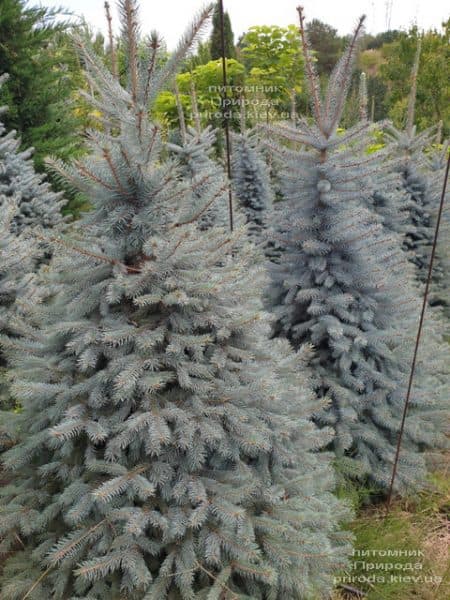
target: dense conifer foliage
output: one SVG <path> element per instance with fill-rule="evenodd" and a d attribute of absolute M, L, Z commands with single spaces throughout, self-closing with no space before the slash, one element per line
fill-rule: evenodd
<path fill-rule="evenodd" d="M 59 226 L 63 220 L 61 213 L 63 202 L 61 194 L 57 194 L 52 191 L 49 184 L 45 182 L 42 175 L 36 174 L 31 158 L 32 150 L 20 151 L 20 141 L 17 137 L 15 131 L 6 132 L 5 126 L 0 120 L 0 209 L 6 208 L 11 198 L 16 197 L 18 208 L 11 224 L 12 230 L 18 233 L 22 231 L 28 226 L 41 226 L 45 228 Z M 0 86 L 8 79 L 5 74 L 0 80 Z M 2 113 L 7 114 L 7 108 L 3 107 Z"/>
<path fill-rule="evenodd" d="M 238 205 L 245 216 L 245 220 L 248 225 L 248 233 L 254 243 L 266 245 L 266 236 L 265 231 L 268 225 L 270 215 L 273 205 L 273 193 L 266 163 L 257 148 L 257 137 L 250 131 L 245 131 L 233 137 L 232 172 L 234 190 Z"/>
<path fill-rule="evenodd" d="M 347 50 L 336 66 L 323 96 L 303 28 L 303 15 L 300 8 L 307 78 L 312 99 L 313 122 L 303 118 L 296 128 L 286 125 L 266 127 L 266 145 L 286 163 L 283 178 L 286 201 L 281 227 L 284 249 L 279 264 L 271 267 L 272 282 L 267 299 L 277 319 L 274 335 L 288 338 L 296 349 L 307 343 L 314 345 L 315 355 L 312 364 L 316 391 L 321 398 L 328 398 L 329 404 L 325 410 L 317 409 L 315 419 L 319 424 L 333 427 L 336 435 L 332 443 L 341 467 L 362 480 L 369 479 L 381 490 L 389 485 L 405 400 L 407 382 L 420 303 L 412 272 L 400 247 L 398 236 L 384 227 L 378 214 L 369 208 L 379 175 L 391 170 L 383 153 L 366 154 L 372 126 L 365 118 L 342 134 L 337 131 L 349 86 L 361 21 Z M 421 349 L 420 373 L 406 423 L 396 487 L 404 492 L 424 482 L 425 464 L 423 448 L 436 448 L 445 443 L 443 429 L 448 413 L 444 368 L 439 362 L 445 351 L 439 340 L 438 328 L 430 315 L 427 325 L 430 337 Z M 278 144 L 271 140 L 275 135 L 283 141 Z"/>
<path fill-rule="evenodd" d="M 220 179 L 225 179 L 224 169 L 214 158 L 214 145 L 217 139 L 217 132 L 211 127 L 202 128 L 199 122 L 195 126 L 185 126 L 184 115 L 180 112 L 180 121 L 182 125 L 180 132 L 176 132 L 180 138 L 180 143 L 168 143 L 168 149 L 178 157 L 182 168 L 182 174 L 194 187 L 194 201 L 198 200 L 201 204 L 205 189 L 207 189 L 211 176 Z M 228 221 L 226 191 L 204 212 L 198 220 L 198 226 L 202 229 L 207 229 L 214 225 L 225 226 Z"/>
<path fill-rule="evenodd" d="M 214 171 L 194 181 L 183 174 L 183 164 L 171 157 L 157 125 L 149 120 L 147 111 L 164 83 L 171 77 L 210 12 L 202 12 L 167 65 L 157 70 L 154 54 L 139 67 L 136 52 L 136 4 L 131 0 L 121 1 L 128 52 L 129 86 L 125 90 L 86 47 L 80 47 L 98 107 L 108 124 L 107 131 L 91 133 L 91 156 L 70 166 L 55 162 L 53 167 L 65 181 L 88 196 L 94 209 L 83 217 L 69 237 L 61 238 L 42 284 L 46 301 L 32 309 L 33 331 L 5 341 L 13 368 L 14 392 L 23 404 L 20 439 L 2 458 L 10 483 L 1 488 L 0 549 L 4 556 L 1 576 L 2 598 L 39 600 L 75 598 L 161 600 L 240 598 L 283 600 L 312 598 L 330 592 L 332 573 L 344 565 L 349 548 L 347 535 L 339 530 L 339 522 L 348 511 L 330 492 L 334 484 L 328 454 L 315 452 L 330 441 L 330 429 L 317 430 L 310 417 L 321 404 L 310 391 L 309 347 L 294 354 L 285 340 L 267 341 L 269 322 L 259 303 L 262 273 L 250 244 L 240 253 L 242 232 L 213 227 L 202 232 L 196 222 L 221 196 L 229 183 Z"/>
<path fill-rule="evenodd" d="M 434 127 L 418 133 L 414 124 L 418 74 L 420 65 L 421 45 L 419 40 L 411 75 L 411 88 L 408 100 L 408 108 L 404 130 L 397 129 L 391 125 L 386 128 L 386 134 L 391 161 L 384 179 L 380 178 L 379 185 L 373 196 L 375 210 L 382 215 L 384 226 L 400 234 L 402 246 L 408 258 L 415 266 L 417 279 L 422 282 L 427 278 L 440 195 L 433 190 L 432 168 L 427 167 L 429 162 L 425 153 L 433 144 Z M 440 266 L 436 260 L 434 276 L 438 277 L 442 275 Z M 437 171 L 433 179 L 437 179 Z"/>
<path fill-rule="evenodd" d="M 444 198 L 444 203 L 436 249 L 437 260 L 435 262 L 434 275 L 432 294 L 432 303 L 443 306 L 446 317 L 449 317 L 450 297 L 450 283 L 449 279 L 450 265 L 450 223 L 449 192 L 448 188 Z M 436 144 L 427 155 L 427 171 L 430 183 L 429 191 L 429 195 L 433 209 L 433 217 L 436 217 L 443 191 L 444 182 L 449 153 L 449 142 L 442 144 Z"/>
<path fill-rule="evenodd" d="M 15 219 L 18 213 L 18 203 L 16 198 L 0 196 L 0 408 L 4 409 L 12 405 L 9 388 L 6 379 L 7 375 L 5 359 L 1 351 L 2 345 L 2 336 L 13 333 L 14 328 L 12 323 L 17 307 L 16 303 L 24 302 L 27 294 L 27 288 L 35 265 L 34 258 L 37 254 L 37 248 L 31 239 L 25 240 L 23 236 L 13 232 Z M 11 415 L 7 414 L 4 419 L 0 417 L 0 421 L 8 420 Z"/>
<path fill-rule="evenodd" d="M 63 204 L 61 194 L 54 193 L 41 175 L 36 175 L 31 158 L 31 151 L 20 151 L 20 143 L 14 130 L 8 133 L 0 120 L 0 224 L 1 229 L 0 272 L 0 334 L 13 331 L 12 320 L 18 306 L 16 299 L 23 303 L 27 288 L 31 284 L 32 274 L 38 268 L 38 255 L 43 259 L 43 253 L 29 235 L 32 230 L 58 229 L 65 222 L 60 212 Z M 6 365 L 0 343 L 0 407 L 4 408 L 12 404 L 9 392 L 9 387 L 5 382 L 6 373 L 5 369 Z M 0 88 L 8 78 L 6 74 L 0 77 Z M 0 118 L 8 112 L 8 107 L 1 107 Z"/>

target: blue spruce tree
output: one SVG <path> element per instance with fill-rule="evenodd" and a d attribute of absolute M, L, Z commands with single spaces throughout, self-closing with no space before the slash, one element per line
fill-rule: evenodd
<path fill-rule="evenodd" d="M 396 238 L 388 233 L 375 213 L 366 207 L 376 187 L 376 175 L 387 167 L 378 153 L 366 155 L 371 126 L 365 119 L 340 136 L 337 131 L 349 86 L 357 41 L 362 25 L 362 19 L 348 48 L 331 75 L 328 87 L 323 98 L 304 32 L 302 8 L 299 9 L 307 77 L 312 97 L 313 123 L 303 118 L 297 128 L 286 126 L 267 126 L 266 143 L 285 163 L 284 182 L 286 199 L 282 225 L 284 250 L 279 265 L 272 265 L 268 302 L 276 316 L 275 336 L 287 337 L 296 349 L 307 343 L 316 348 L 312 365 L 318 398 L 328 398 L 329 404 L 325 410 L 317 408 L 315 419 L 320 425 L 334 427 L 335 435 L 332 445 L 342 469 L 383 489 L 389 485 L 405 399 L 408 368 L 412 357 L 413 335 L 419 313 L 419 301 L 410 281 L 413 277 Z M 433 358 L 439 361 L 439 335 L 430 333 L 429 355 L 422 348 L 423 365 L 429 369 L 420 375 L 421 389 L 416 389 L 406 424 L 396 489 L 403 492 L 424 481 L 425 459 L 421 451 L 445 443 L 442 427 L 447 415 L 442 377 L 432 374 L 441 372 L 441 365 L 433 364 Z M 290 143 L 276 144 L 270 140 L 275 136 Z"/>
<path fill-rule="evenodd" d="M 430 194 L 430 185 L 425 172 L 425 157 L 423 153 L 424 147 L 431 141 L 430 132 L 426 132 L 416 135 L 414 130 L 407 132 L 403 132 L 390 128 L 391 142 L 394 146 L 394 152 L 403 157 L 400 164 L 401 185 L 398 189 L 400 196 L 392 206 L 400 204 L 401 214 L 406 216 L 406 222 L 402 229 L 404 237 L 403 247 L 409 259 L 416 266 L 416 276 L 420 281 L 424 281 L 427 275 L 434 233 L 434 226 L 435 222 L 433 218 L 437 205 L 432 204 L 432 198 Z"/>
<path fill-rule="evenodd" d="M 390 152 L 396 158 L 387 174 L 387 181 L 381 182 L 374 195 L 376 209 L 390 209 L 390 214 L 384 222 L 403 236 L 403 247 L 410 261 L 415 265 L 417 280 L 424 281 L 427 276 L 435 227 L 435 215 L 438 205 L 431 191 L 432 185 L 427 168 L 427 161 L 424 151 L 432 142 L 433 128 L 417 134 L 414 123 L 418 73 L 420 64 L 421 44 L 419 40 L 411 75 L 411 89 L 409 95 L 405 129 L 400 130 L 391 125 L 387 129 L 387 136 L 390 143 Z M 436 262 L 435 275 L 441 270 Z M 395 183 L 395 176 L 399 177 L 399 181 Z"/>
<path fill-rule="evenodd" d="M 267 245 L 266 232 L 273 203 L 273 194 L 267 166 L 257 147 L 258 139 L 254 132 L 245 129 L 245 115 L 244 111 L 241 120 L 241 133 L 233 136 L 232 166 L 233 188 L 237 202 L 245 217 L 248 233 L 253 242 L 264 247 Z"/>
<path fill-rule="evenodd" d="M 440 225 L 438 241 L 436 249 L 437 262 L 437 267 L 434 272 L 432 303 L 443 307 L 445 315 L 449 317 L 450 297 L 450 286 L 449 282 L 450 264 L 450 220 L 449 197 L 450 192 L 447 187 L 446 197 L 444 199 L 444 208 Z M 433 209 L 433 217 L 435 217 L 440 203 L 449 153 L 449 141 L 440 144 L 439 134 L 436 144 L 427 155 L 427 171 L 430 183 L 429 192 Z"/>
<path fill-rule="evenodd" d="M 215 151 L 214 145 L 217 140 L 217 131 L 210 126 L 202 128 L 198 109 L 195 91 L 192 87 L 191 102 L 194 122 L 194 126 L 187 125 L 185 116 L 177 88 L 175 90 L 180 126 L 180 131 L 174 132 L 180 143 L 168 143 L 168 149 L 179 158 L 182 169 L 182 175 L 191 181 L 195 189 L 194 200 L 202 201 L 204 190 L 208 188 L 210 177 L 214 176 L 218 178 L 224 178 L 224 168 L 212 158 Z M 227 201 L 228 202 L 227 194 L 224 192 L 218 200 L 199 218 L 198 223 L 200 229 L 205 230 L 215 225 L 224 226 L 228 223 Z"/>
<path fill-rule="evenodd" d="M 398 158 L 396 146 L 388 143 L 382 150 L 377 150 L 380 159 L 384 158 L 384 163 L 380 163 L 382 167 L 376 174 L 376 181 L 377 187 L 367 199 L 367 206 L 380 217 L 381 222 L 388 232 L 398 236 L 399 244 L 403 245 L 404 238 L 408 232 L 408 228 L 410 203 L 406 192 L 403 188 L 403 184 L 401 172 L 401 162 Z M 364 71 L 360 78 L 359 100 L 360 104 L 360 119 L 363 123 L 368 121 L 368 112 L 367 81 Z M 388 122 L 379 122 L 377 126 L 376 134 L 381 134 Z M 365 152 L 371 152 L 371 148 L 367 148 Z"/>
<path fill-rule="evenodd" d="M 61 194 L 55 194 L 41 176 L 36 174 L 31 159 L 31 151 L 19 151 L 20 142 L 13 131 L 6 133 L 4 126 L 0 120 L 0 213 L 1 235 L 0 286 L 0 333 L 12 333 L 12 323 L 13 315 L 17 308 L 16 296 L 24 297 L 31 273 L 37 269 L 38 253 L 42 260 L 42 254 L 35 243 L 28 239 L 28 250 L 21 235 L 33 229 L 59 228 L 64 220 L 60 212 L 63 202 Z M 4 383 L 0 383 L 0 408 L 10 407 L 12 402 L 8 391 L 9 387 Z M 0 341 L 0 380 L 4 382 L 6 364 L 2 354 Z M 7 107 L 0 107 L 0 116 L 7 111 Z M 4 74 L 0 79 L 0 87 L 7 78 Z"/>
<path fill-rule="evenodd" d="M 1 488 L 0 547 L 5 556 L 0 577 L 3 600 L 117 599 L 164 600 L 237 598 L 306 600 L 329 592 L 332 573 L 344 564 L 349 538 L 337 524 L 348 511 L 329 491 L 334 484 L 327 454 L 315 452 L 330 440 L 330 431 L 317 429 L 309 419 L 317 403 L 310 391 L 307 366 L 308 350 L 294 354 L 283 339 L 267 345 L 268 318 L 261 310 L 259 296 L 261 269 L 255 268 L 251 244 L 242 255 L 233 251 L 240 232 L 231 235 L 217 226 L 201 232 L 195 223 L 222 193 L 225 181 L 212 172 L 200 202 L 194 184 L 181 175 L 181 165 L 168 155 L 159 127 L 148 119 L 148 108 L 172 74 L 210 13 L 203 11 L 168 63 L 160 69 L 136 64 L 135 2 L 123 0 L 130 74 L 130 87 L 124 90 L 87 48 L 80 47 L 95 94 L 95 102 L 109 122 L 111 134 L 92 132 L 92 155 L 70 167 L 54 163 L 56 171 L 90 198 L 94 209 L 82 218 L 71 239 L 62 238 L 46 275 L 54 294 L 32 312 L 32 335 L 8 340 L 8 353 L 14 368 L 14 391 L 23 403 L 20 440 L 2 458 L 11 483 Z"/>

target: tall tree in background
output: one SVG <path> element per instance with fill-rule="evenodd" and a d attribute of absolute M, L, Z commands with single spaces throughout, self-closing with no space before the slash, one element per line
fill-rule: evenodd
<path fill-rule="evenodd" d="M 241 55 L 248 72 L 246 83 L 256 89 L 263 87 L 264 91 L 259 93 L 260 99 L 254 90 L 248 101 L 247 117 L 253 122 L 273 120 L 272 114 L 277 119 L 280 113 L 291 111 L 295 107 L 297 95 L 302 91 L 303 65 L 303 59 L 300 47 L 300 39 L 298 28 L 293 25 L 285 27 L 263 25 L 250 27 L 240 41 Z M 253 119 L 251 110 L 254 114 Z"/>
<path fill-rule="evenodd" d="M 181 104 L 186 114 L 186 122 L 189 126 L 194 124 L 192 117 L 195 111 L 191 101 L 191 90 L 194 85 L 197 100 L 200 119 L 203 126 L 211 125 L 213 129 L 220 127 L 223 121 L 222 112 L 220 108 L 222 100 L 221 89 L 223 82 L 222 61 L 218 59 L 195 67 L 189 72 L 180 73 L 176 78 Z M 181 128 L 176 96 L 172 91 L 166 90 L 159 95 L 155 104 L 155 113 L 159 121 L 171 127 Z M 228 85 L 237 87 L 244 84 L 245 70 L 244 65 L 234 59 L 226 59 L 227 69 Z M 233 89 L 228 95 L 230 101 L 238 101 L 241 94 Z M 234 128 L 239 124 L 239 118 L 233 113 L 237 111 L 232 111 L 230 126 Z M 222 146 L 221 136 L 218 136 L 219 146 Z"/>
<path fill-rule="evenodd" d="M 201 65 L 204 65 L 208 63 L 212 60 L 211 53 L 211 47 L 210 40 L 203 41 L 205 42 L 200 41 L 197 45 L 195 54 L 190 55 L 185 62 L 186 64 L 183 66 L 182 71 L 190 71 Z"/>
<path fill-rule="evenodd" d="M 17 130 L 21 138 L 23 147 L 35 147 L 34 162 L 39 169 L 43 169 L 43 161 L 46 156 L 53 155 L 66 159 L 70 157 L 80 144 L 80 139 L 75 134 L 79 123 L 68 105 L 76 85 L 71 76 L 72 72 L 77 69 L 75 54 L 66 34 L 67 27 L 65 23 L 56 23 L 55 18 L 59 13 L 55 10 L 42 7 L 27 7 L 25 0 L 2 0 L 0 14 L 0 73 L 8 73 L 11 77 L 0 93 L 0 101 L 10 107 L 5 119 L 6 128 Z"/>
<path fill-rule="evenodd" d="M 383 59 L 379 72 L 387 87 L 387 92 L 385 100 L 388 114 L 397 128 L 403 128 L 406 122 L 410 87 L 410 75 L 419 38 L 422 46 L 422 61 L 424 68 L 420 70 L 417 80 L 416 123 L 419 131 L 435 125 L 443 120 L 444 138 L 450 134 L 450 87 L 448 83 L 450 75 L 450 47 L 448 43 L 450 32 L 450 19 L 441 25 L 443 29 L 421 32 L 415 27 L 408 32 L 404 32 L 392 43 L 383 45 L 381 49 Z"/>
<path fill-rule="evenodd" d="M 375 35 L 367 34 L 363 36 L 363 40 L 362 44 L 365 49 L 372 50 L 381 48 L 384 44 L 393 42 L 399 38 L 403 33 L 399 30 L 388 30 L 383 32 L 382 32 Z"/>
<path fill-rule="evenodd" d="M 331 26 L 317 19 L 313 19 L 307 26 L 306 31 L 311 44 L 314 49 L 314 55 L 316 60 L 315 64 L 316 70 L 319 76 L 326 75 L 330 75 L 335 65 L 338 60 L 343 47 L 343 40 L 337 34 L 337 30 Z"/>
<path fill-rule="evenodd" d="M 216 60 L 222 57 L 221 25 L 220 6 L 219 2 L 216 2 L 212 20 L 213 29 L 211 34 L 210 45 L 211 60 Z M 234 37 L 230 17 L 226 10 L 224 14 L 225 53 L 225 58 L 236 58 L 236 51 L 234 43 Z"/>

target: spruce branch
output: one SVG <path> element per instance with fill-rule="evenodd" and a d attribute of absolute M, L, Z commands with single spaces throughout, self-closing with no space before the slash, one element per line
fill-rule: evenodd
<path fill-rule="evenodd" d="M 90 97 L 81 90 L 81 94 L 85 96 L 91 104 L 99 108 L 100 112 L 112 114 L 117 118 L 119 111 L 125 103 L 128 105 L 132 102 L 129 92 L 121 86 L 119 81 L 115 79 L 109 70 L 104 68 L 104 64 L 95 53 L 91 45 L 90 45 L 78 35 L 74 35 L 72 39 L 75 49 L 82 59 L 85 67 L 85 76 L 92 89 L 92 93 Z M 93 97 L 94 89 L 99 95 L 100 101 Z"/>
<path fill-rule="evenodd" d="M 198 189 L 201 189 L 203 185 L 211 180 L 211 175 L 207 174 L 197 181 L 193 183 L 188 187 L 182 186 L 174 193 L 167 197 L 167 201 L 172 201 L 177 198 L 181 196 L 185 193 L 187 189 L 189 189 L 194 192 Z M 163 187 L 158 191 L 162 191 Z"/>
<path fill-rule="evenodd" d="M 312 104 L 314 116 L 321 131 L 323 130 L 322 106 L 320 88 L 320 82 L 314 66 L 310 50 L 305 26 L 304 9 L 302 6 L 298 6 L 297 9 L 300 25 L 299 30 L 301 38 L 302 47 L 304 58 L 308 85 L 312 96 Z"/>
<path fill-rule="evenodd" d="M 356 126 L 353 130 L 349 130 L 348 132 L 344 134 L 342 138 L 336 136 L 332 142 L 330 142 L 330 148 L 342 145 L 342 144 L 346 144 L 351 140 L 357 139 L 361 137 L 373 127 L 373 124 L 367 122 L 363 122 L 360 126 Z"/>
<path fill-rule="evenodd" d="M 103 262 L 108 263 L 115 266 L 119 266 L 128 272 L 141 273 L 141 270 L 125 264 L 118 260 L 104 255 L 97 254 L 87 250 L 80 248 L 68 243 L 64 240 L 54 237 L 48 237 L 38 233 L 34 233 L 35 237 L 40 240 L 50 244 L 57 244 L 62 246 L 77 253 L 94 259 Z"/>
<path fill-rule="evenodd" d="M 109 191 L 115 191 L 115 187 L 107 183 L 97 176 L 91 171 L 79 160 L 74 160 L 73 163 L 75 165 L 82 175 L 94 182 L 100 185 Z"/>
<path fill-rule="evenodd" d="M 144 112 L 142 108 L 138 110 L 136 115 L 137 117 L 138 131 L 139 141 L 142 145 L 142 129 L 144 117 Z"/>
<path fill-rule="evenodd" d="M 326 113 L 329 114 L 335 113 L 325 133 L 328 138 L 338 126 L 347 96 L 348 90 L 353 69 L 353 63 L 355 58 L 357 43 L 362 32 L 366 16 L 362 15 L 359 19 L 358 23 L 355 29 L 350 43 L 343 58 L 343 62 L 340 61 L 337 65 L 334 72 L 331 77 L 328 86 L 328 91 L 326 105 Z M 337 98 L 336 106 L 332 110 L 331 102 L 335 89 L 340 82 Z"/>
<path fill-rule="evenodd" d="M 152 88 L 148 99 L 151 104 L 163 87 L 173 76 L 179 68 L 181 63 L 184 59 L 201 32 L 202 32 L 211 16 L 214 6 L 210 3 L 201 10 L 182 38 L 176 49 L 172 54 L 170 58 L 158 73 L 154 79 Z"/>
<path fill-rule="evenodd" d="M 116 166 L 113 161 L 110 152 L 109 148 L 103 148 L 102 154 L 105 159 L 109 167 L 111 173 L 115 181 L 120 192 L 125 196 L 129 195 L 127 191 L 123 186 L 118 174 Z"/>
<path fill-rule="evenodd" d="M 146 158 L 147 163 L 150 159 L 159 132 L 159 128 L 156 124 L 152 129 L 151 138 L 150 142 L 148 146 L 146 157 Z"/>
<path fill-rule="evenodd" d="M 118 80 L 118 74 L 117 57 L 116 53 L 114 40 L 112 26 L 112 19 L 109 2 L 105 1 L 104 5 L 105 9 L 106 16 L 108 29 L 109 49 L 110 54 L 111 66 L 112 75 Z"/>
<path fill-rule="evenodd" d="M 174 247 L 170 252 L 170 253 L 165 256 L 165 260 L 169 260 L 168 259 L 173 257 L 176 253 L 179 248 L 183 243 L 189 236 L 189 234 L 187 231 L 183 236 L 181 236 L 177 243 L 176 243 Z"/>
<path fill-rule="evenodd" d="M 59 181 L 61 183 L 67 188 L 72 190 L 75 192 L 79 192 L 81 187 L 85 192 L 89 192 L 88 182 L 84 181 L 82 185 L 73 174 L 69 172 L 63 163 L 58 159 L 48 157 L 45 159 L 45 163 L 49 169 Z"/>
<path fill-rule="evenodd" d="M 271 133 L 277 136 L 282 137 L 287 140 L 304 145 L 312 146 L 314 142 L 309 135 L 297 129 L 288 126 L 278 125 L 276 126 L 264 124 L 260 124 L 256 127 L 270 134 Z M 263 138 L 262 143 L 266 146 L 271 145 L 273 148 L 273 142 L 271 142 L 271 138 L 268 136 Z M 323 141 L 317 139 L 317 146 L 320 147 L 323 143 Z M 280 151 L 284 151 L 284 147 L 280 147 Z"/>
<path fill-rule="evenodd" d="M 30 597 L 33 592 L 36 588 L 48 575 L 52 569 L 53 569 L 54 565 L 52 565 L 47 568 L 33 584 L 26 593 L 21 600 L 25 600 Z"/>
<path fill-rule="evenodd" d="M 196 213 L 190 218 L 184 221 L 178 222 L 172 226 L 174 228 L 189 224 L 194 222 L 198 220 L 217 199 L 217 198 L 221 196 L 224 192 L 229 190 L 229 185 L 227 184 L 220 187 L 218 191 L 216 191 L 211 199 Z"/>
<path fill-rule="evenodd" d="M 30 597 L 33 592 L 45 577 L 47 577 L 51 570 L 58 564 L 59 560 L 61 560 L 65 557 L 63 555 L 61 558 L 57 558 L 40 576 L 32 585 L 23 597 L 22 600 L 25 600 Z M 104 519 L 92 527 L 83 534 L 80 537 L 73 541 L 69 547 L 64 548 L 66 554 L 71 548 L 76 546 L 93 532 L 106 522 L 106 519 Z"/>
<path fill-rule="evenodd" d="M 14 532 L 14 536 L 15 538 L 19 543 L 22 547 L 24 550 L 26 547 L 24 543 L 17 532 Z"/>
<path fill-rule="evenodd" d="M 197 567 L 212 579 L 218 583 L 223 589 L 223 590 L 228 592 L 232 594 L 232 600 L 238 600 L 238 596 L 224 583 L 219 580 L 214 574 L 207 569 L 198 561 L 195 562 L 195 563 Z"/>
<path fill-rule="evenodd" d="M 131 170 L 131 160 L 122 144 L 120 146 L 120 151 L 121 155 L 125 162 L 127 166 L 127 168 Z"/>
<path fill-rule="evenodd" d="M 62 548 L 54 555 L 53 560 L 53 564 L 50 566 L 55 566 L 66 557 L 69 552 L 83 541 L 83 540 L 100 527 L 108 521 L 104 519 L 99 522 L 86 531 L 78 537 L 73 540 L 69 545 Z"/>

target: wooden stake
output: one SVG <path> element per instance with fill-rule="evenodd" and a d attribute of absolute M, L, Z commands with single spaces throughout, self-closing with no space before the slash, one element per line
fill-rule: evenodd
<path fill-rule="evenodd" d="M 224 9 L 223 0 L 219 0 L 220 23 L 221 33 L 222 64 L 223 84 L 224 91 L 222 98 L 222 104 L 223 124 L 225 136 L 226 148 L 226 155 L 227 171 L 229 182 L 228 194 L 229 214 L 229 219 L 230 231 L 234 230 L 233 200 L 231 184 L 232 175 L 231 158 L 231 146 L 229 124 L 229 120 L 226 115 L 228 94 L 227 91 L 227 65 L 225 53 L 225 37 L 224 14 Z"/>

